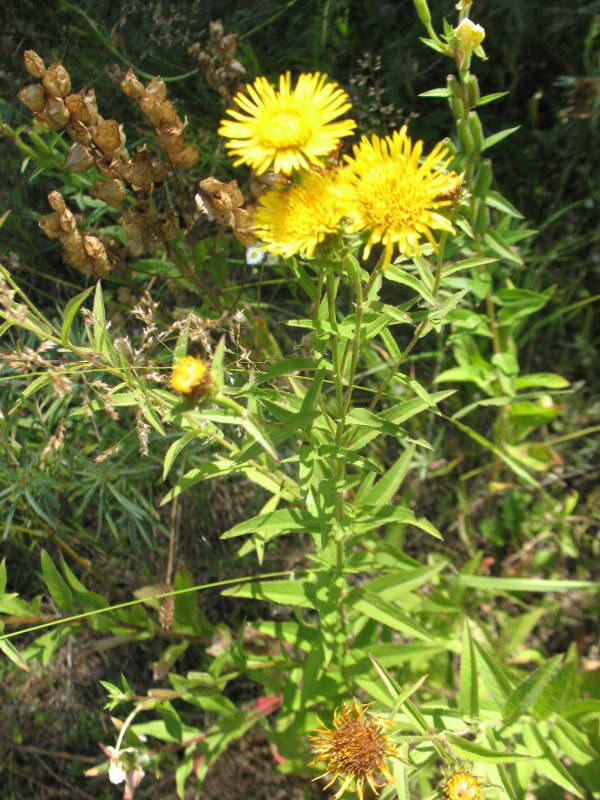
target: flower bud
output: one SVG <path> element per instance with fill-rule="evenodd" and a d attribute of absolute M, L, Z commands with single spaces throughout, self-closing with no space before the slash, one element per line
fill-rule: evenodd
<path fill-rule="evenodd" d="M 25 69 L 33 76 L 40 79 L 45 75 L 45 67 L 43 59 L 33 50 L 27 50 L 24 54 Z"/>
<path fill-rule="evenodd" d="M 123 133 L 123 126 L 119 124 L 116 120 L 103 120 L 95 129 L 92 133 L 93 138 L 98 147 L 106 154 L 111 154 L 115 151 L 119 150 L 125 144 L 125 137 Z"/>
<path fill-rule="evenodd" d="M 44 109 L 46 101 L 46 94 L 43 88 L 40 84 L 33 84 L 23 88 L 18 92 L 17 97 L 21 103 L 33 112 L 40 112 Z"/>
<path fill-rule="evenodd" d="M 43 216 L 39 219 L 38 224 L 44 234 L 50 238 L 59 238 L 62 233 L 59 222 L 59 216 L 57 212 L 53 212 Z"/>
<path fill-rule="evenodd" d="M 414 5 L 420 20 L 428 31 L 431 27 L 431 17 L 429 8 L 426 0 L 414 0 Z"/>
<path fill-rule="evenodd" d="M 150 99 L 159 104 L 166 100 L 167 94 L 167 88 L 165 82 L 159 77 L 154 77 L 147 85 L 145 89 L 144 95 L 146 99 Z"/>
<path fill-rule="evenodd" d="M 199 150 L 193 145 L 188 145 L 182 151 L 175 153 L 169 153 L 169 159 L 174 166 L 182 168 L 187 168 L 196 164 L 199 159 Z"/>
<path fill-rule="evenodd" d="M 466 95 L 469 108 L 474 108 L 477 104 L 480 98 L 480 92 L 477 77 L 471 73 L 469 73 L 465 80 Z"/>
<path fill-rule="evenodd" d="M 139 99 L 144 96 L 145 90 L 143 83 L 139 80 L 132 69 L 130 67 L 120 83 L 120 86 L 123 92 L 128 96 L 135 99 Z"/>
<path fill-rule="evenodd" d="M 91 196 L 101 200 L 114 207 L 119 206 L 124 200 L 126 193 L 125 184 L 121 180 L 112 178 L 106 181 L 99 181 L 93 185 L 89 192 Z"/>
<path fill-rule="evenodd" d="M 468 119 L 463 118 L 458 121 L 457 126 L 458 137 L 462 148 L 465 153 L 470 154 L 476 152 L 475 144 L 471 133 Z"/>
<path fill-rule="evenodd" d="M 457 38 L 459 47 L 462 52 L 469 52 L 475 50 L 481 44 L 485 37 L 485 31 L 483 27 L 474 23 L 466 16 L 453 31 Z"/>
<path fill-rule="evenodd" d="M 66 170 L 75 172 L 86 171 L 92 167 L 94 163 L 94 159 L 90 150 L 86 147 L 78 143 L 73 143 L 69 149 L 65 161 Z"/>
<path fill-rule="evenodd" d="M 486 233 L 490 226 L 490 216 L 488 206 L 481 200 L 477 198 L 475 200 L 476 207 L 473 217 L 474 222 L 473 226 L 475 231 L 478 235 L 482 236 Z"/>
<path fill-rule="evenodd" d="M 55 97 L 64 97 L 69 94 L 71 87 L 71 82 L 69 74 L 60 62 L 53 62 L 45 72 L 42 81 L 44 87 L 49 94 Z"/>
<path fill-rule="evenodd" d="M 454 118 L 457 120 L 461 118 L 465 115 L 465 108 L 462 97 L 461 85 L 454 74 L 449 74 L 447 77 L 447 87 L 449 91 L 448 101 Z"/>

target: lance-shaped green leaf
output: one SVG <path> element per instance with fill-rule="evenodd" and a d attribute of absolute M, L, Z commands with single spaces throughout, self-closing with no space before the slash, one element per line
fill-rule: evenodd
<path fill-rule="evenodd" d="M 459 757 L 476 761 L 480 761 L 493 764 L 502 764 L 530 760 L 531 756 L 526 754 L 492 750 L 478 743 L 470 741 L 454 735 L 450 733 L 446 733 L 445 738 L 452 749 Z"/>
<path fill-rule="evenodd" d="M 523 739 L 529 751 L 534 758 L 537 771 L 552 781 L 581 799 L 586 796 L 577 780 L 563 764 L 550 747 L 547 738 L 537 724 L 526 721 L 523 725 Z"/>
<path fill-rule="evenodd" d="M 409 446 L 399 458 L 376 484 L 366 492 L 359 491 L 356 496 L 356 502 L 357 506 L 363 505 L 372 506 L 377 509 L 389 504 L 395 494 L 402 483 L 410 467 L 415 449 L 415 444 Z"/>
<path fill-rule="evenodd" d="M 540 666 L 516 687 L 508 698 L 503 709 L 503 716 L 507 724 L 511 724 L 528 711 L 541 696 L 552 680 L 561 665 L 563 655 L 556 655 Z"/>
<path fill-rule="evenodd" d="M 291 580 L 273 580 L 253 583 L 245 583 L 225 590 L 221 593 L 226 596 L 253 598 L 287 605 L 313 608 L 313 604 L 309 599 L 305 590 L 305 581 Z"/>
<path fill-rule="evenodd" d="M 475 655 L 474 646 L 468 622 L 466 619 L 464 623 L 460 668 L 458 705 L 461 715 L 467 719 L 477 719 L 479 712 L 479 697 L 477 663 Z"/>
<path fill-rule="evenodd" d="M 460 574 L 456 579 L 461 586 L 496 593 L 521 591 L 526 592 L 555 592 L 591 589 L 598 591 L 598 582 L 582 580 L 561 580 L 530 578 L 512 578 L 465 575 Z"/>
<path fill-rule="evenodd" d="M 79 308 L 93 290 L 94 286 L 90 286 L 70 300 L 65 309 L 63 321 L 61 328 L 61 338 L 62 344 L 66 347 L 69 343 L 69 335 L 71 326 Z"/>
<path fill-rule="evenodd" d="M 364 590 L 356 588 L 348 596 L 348 606 L 354 610 L 363 613 L 367 616 L 407 635 L 433 643 L 435 642 L 432 636 L 410 615 L 405 612 L 398 606 Z"/>
<path fill-rule="evenodd" d="M 503 709 L 513 689 L 512 684 L 505 667 L 494 656 L 490 654 L 478 643 L 474 642 L 474 651 L 476 662 L 477 670 L 482 679 L 484 685 L 499 710 Z"/>
<path fill-rule="evenodd" d="M 73 608 L 73 596 L 69 587 L 62 577 L 45 549 L 41 551 L 41 561 L 42 575 L 51 597 L 54 602 L 61 611 L 71 611 Z"/>

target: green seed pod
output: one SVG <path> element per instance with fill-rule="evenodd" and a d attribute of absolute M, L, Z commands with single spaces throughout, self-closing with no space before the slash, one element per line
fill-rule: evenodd
<path fill-rule="evenodd" d="M 474 152 L 480 152 L 484 144 L 484 136 L 481 122 L 478 115 L 475 111 L 470 111 L 468 118 L 469 129 L 474 142 L 475 148 Z"/>
<path fill-rule="evenodd" d="M 481 200 L 477 199 L 475 200 L 476 206 L 475 211 L 473 216 L 475 232 L 482 237 L 490 227 L 490 216 L 488 206 Z"/>
<path fill-rule="evenodd" d="M 453 116 L 457 121 L 465 116 L 465 107 L 462 98 L 462 94 L 461 87 L 455 75 L 451 74 L 447 78 L 447 87 L 449 91 L 449 95 L 448 100 Z"/>
<path fill-rule="evenodd" d="M 469 108 L 474 108 L 477 104 L 480 98 L 480 92 L 477 77 L 470 73 L 465 80 L 466 96 Z"/>
<path fill-rule="evenodd" d="M 463 151 L 467 154 L 472 154 L 476 152 L 476 146 L 470 129 L 469 120 L 462 117 L 457 123 L 457 127 L 458 137 Z"/>
<path fill-rule="evenodd" d="M 485 198 L 490 188 L 493 178 L 492 163 L 490 159 L 482 159 L 473 186 L 473 193 L 476 197 Z"/>

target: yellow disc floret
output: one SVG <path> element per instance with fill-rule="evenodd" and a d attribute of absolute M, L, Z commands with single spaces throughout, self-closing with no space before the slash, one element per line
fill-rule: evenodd
<path fill-rule="evenodd" d="M 443 786 L 443 790 L 448 800 L 483 800 L 483 794 L 479 779 L 466 770 L 460 770 L 449 776 Z"/>
<path fill-rule="evenodd" d="M 185 356 L 177 359 L 173 368 L 169 384 L 172 389 L 181 394 L 197 396 L 203 393 L 210 383 L 210 371 L 208 366 L 202 359 L 191 356 Z"/>

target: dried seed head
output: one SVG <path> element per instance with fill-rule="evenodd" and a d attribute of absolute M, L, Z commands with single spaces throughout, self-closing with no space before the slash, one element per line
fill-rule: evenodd
<path fill-rule="evenodd" d="M 89 192 L 91 196 L 101 200 L 114 207 L 119 206 L 124 200 L 126 193 L 125 185 L 121 179 L 110 179 L 106 181 L 99 181 L 93 185 Z"/>
<path fill-rule="evenodd" d="M 167 94 L 167 88 L 165 82 L 159 77 L 154 77 L 147 85 L 145 89 L 144 95 L 146 99 L 150 99 L 159 104 L 166 100 Z"/>
<path fill-rule="evenodd" d="M 143 84 L 136 76 L 133 70 L 130 67 L 120 83 L 121 89 L 126 95 L 135 99 L 141 99 L 144 95 L 145 89 Z"/>
<path fill-rule="evenodd" d="M 63 128 L 69 120 L 69 113 L 62 99 L 58 97 L 50 96 L 47 101 L 44 111 L 48 118 L 54 122 L 59 128 Z"/>
<path fill-rule="evenodd" d="M 175 107 L 169 100 L 165 100 L 159 103 L 153 98 L 144 97 L 139 102 L 140 109 L 148 118 L 154 127 L 158 129 L 170 128 L 182 124 L 177 114 Z"/>
<path fill-rule="evenodd" d="M 132 185 L 135 190 L 140 189 L 149 190 L 156 179 L 156 176 L 151 156 L 147 151 L 140 151 L 123 167 L 123 174 L 126 180 Z"/>
<path fill-rule="evenodd" d="M 159 144 L 166 150 L 169 155 L 180 152 L 186 148 L 186 142 L 177 129 L 173 129 L 160 134 L 159 139 Z"/>
<path fill-rule="evenodd" d="M 57 131 L 62 130 L 65 125 L 55 119 L 53 119 L 45 110 L 40 112 L 34 112 L 33 116 L 36 122 L 41 126 L 47 130 Z"/>
<path fill-rule="evenodd" d="M 93 138 L 98 147 L 106 154 L 112 154 L 121 149 L 125 142 L 125 137 L 123 131 L 123 126 L 115 120 L 109 119 L 102 122 L 98 125 L 92 133 Z"/>
<path fill-rule="evenodd" d="M 248 209 L 243 209 L 237 208 L 233 210 L 234 219 L 233 228 L 234 235 L 240 243 L 246 247 L 254 247 L 257 243 L 257 239 L 253 231 L 253 216 L 254 208 Z"/>
<path fill-rule="evenodd" d="M 62 232 L 60 226 L 59 219 L 59 215 L 56 211 L 43 216 L 39 219 L 38 224 L 44 234 L 50 238 L 59 238 Z"/>
<path fill-rule="evenodd" d="M 94 163 L 94 159 L 90 150 L 86 147 L 78 143 L 73 143 L 69 149 L 66 157 L 65 164 L 67 170 L 77 172 L 82 171 L 86 171 L 92 167 Z"/>
<path fill-rule="evenodd" d="M 25 69 L 33 76 L 40 79 L 44 77 L 45 71 L 45 67 L 43 59 L 33 50 L 27 50 L 24 54 Z"/>
<path fill-rule="evenodd" d="M 71 82 L 69 74 L 60 62 L 53 62 L 45 72 L 42 79 L 42 83 L 47 92 L 54 97 L 64 97 L 69 94 L 71 87 Z"/>
<path fill-rule="evenodd" d="M 376 794 L 379 786 L 376 781 L 376 775 L 381 774 L 389 784 L 394 781 L 385 762 L 385 757 L 400 757 L 392 738 L 384 731 L 391 723 L 376 716 L 365 713 L 367 706 L 353 702 L 334 713 L 333 729 L 321 728 L 310 738 L 313 748 L 318 754 L 313 764 L 324 761 L 326 768 L 326 773 L 332 776 L 328 787 L 338 779 L 342 780 L 342 786 L 336 797 L 340 796 L 351 783 L 355 781 L 359 799 L 363 800 L 363 789 L 366 782 Z"/>
<path fill-rule="evenodd" d="M 193 145 L 187 145 L 185 148 L 178 152 L 168 153 L 170 161 L 174 166 L 182 168 L 187 168 L 196 164 L 199 159 L 199 150 Z"/>
<path fill-rule="evenodd" d="M 83 145 L 88 145 L 92 143 L 92 137 L 91 132 L 82 122 L 74 121 L 71 116 L 66 127 L 67 133 L 71 139 L 73 141 Z"/>
<path fill-rule="evenodd" d="M 91 272 L 99 277 L 103 277 L 109 273 L 110 269 L 110 263 L 105 249 L 103 245 L 97 237 L 87 235 L 83 237 L 83 248 L 90 261 Z"/>
<path fill-rule="evenodd" d="M 23 88 L 18 92 L 17 97 L 21 103 L 33 112 L 40 112 L 44 109 L 46 101 L 46 94 L 43 88 L 40 84 L 33 84 Z"/>
<path fill-rule="evenodd" d="M 159 224 L 162 230 L 165 241 L 171 239 L 177 236 L 179 232 L 179 224 L 177 215 L 175 211 L 171 210 L 163 213 L 159 215 Z"/>

